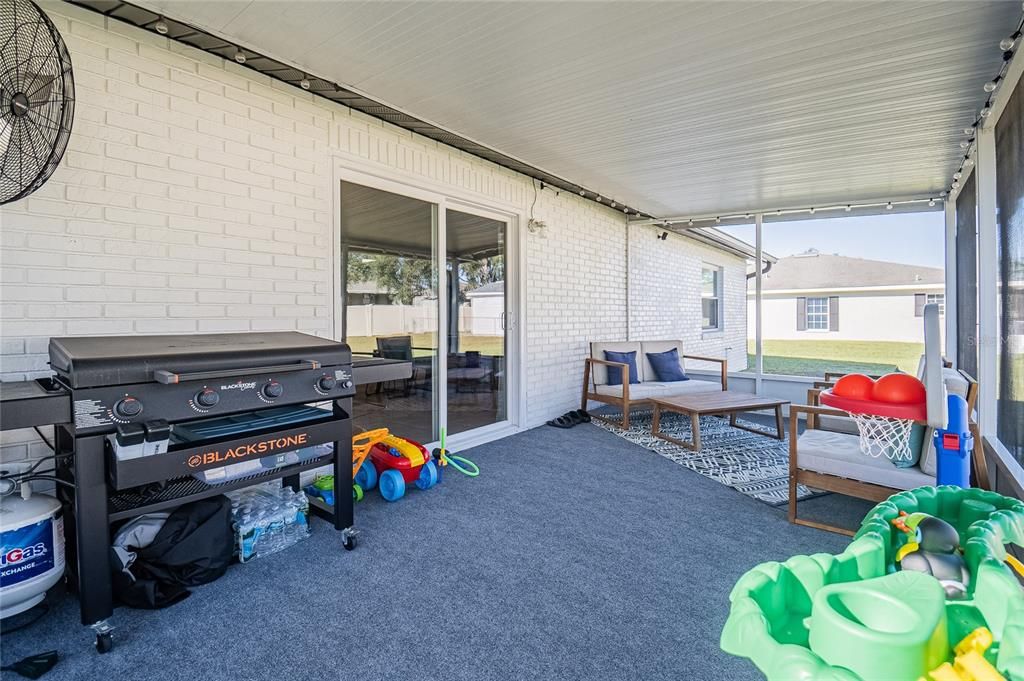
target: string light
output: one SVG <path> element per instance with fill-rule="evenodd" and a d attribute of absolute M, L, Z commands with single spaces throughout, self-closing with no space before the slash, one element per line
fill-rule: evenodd
<path fill-rule="evenodd" d="M 690 227 L 694 226 L 694 220 L 692 219 L 691 218 L 688 222 L 688 226 L 690 226 Z"/>
<path fill-rule="evenodd" d="M 891 210 L 893 209 L 893 205 L 891 201 L 885 205 L 886 210 Z"/>
<path fill-rule="evenodd" d="M 962 172 L 958 171 L 953 174 L 953 179 L 956 180 L 960 180 L 962 176 Z"/>
<path fill-rule="evenodd" d="M 997 88 L 1002 79 L 1002 76 L 998 76 L 992 80 L 985 83 L 983 87 L 984 91 L 988 93 L 994 92 Z"/>
<path fill-rule="evenodd" d="M 846 212 L 851 212 L 852 208 L 852 206 L 851 205 L 847 205 L 844 210 Z"/>
<path fill-rule="evenodd" d="M 154 28 L 158 34 L 163 35 L 167 35 L 170 29 L 162 17 L 155 23 Z"/>
<path fill-rule="evenodd" d="M 716 224 L 720 224 L 721 222 L 721 217 L 719 216 L 715 218 Z"/>
<path fill-rule="evenodd" d="M 611 209 L 612 208 L 616 208 L 617 207 L 617 203 L 614 201 L 613 200 L 610 204 Z"/>
<path fill-rule="evenodd" d="M 246 61 L 246 56 L 239 48 L 234 55 L 234 60 L 238 63 L 243 65 Z"/>
<path fill-rule="evenodd" d="M 301 79 L 299 84 L 301 88 L 305 90 L 309 90 L 311 86 L 310 81 L 305 76 Z"/>
<path fill-rule="evenodd" d="M 811 207 L 809 211 L 809 213 L 813 215 L 815 212 L 815 208 L 813 207 Z"/>
<path fill-rule="evenodd" d="M 937 202 L 933 199 L 930 199 L 928 202 L 928 206 L 930 207 L 934 207 L 936 203 Z"/>

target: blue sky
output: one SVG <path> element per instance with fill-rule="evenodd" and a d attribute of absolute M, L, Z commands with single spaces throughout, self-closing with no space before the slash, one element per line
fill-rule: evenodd
<path fill-rule="evenodd" d="M 766 223 L 763 228 L 764 249 L 775 256 L 793 255 L 814 247 L 824 253 L 934 267 L 944 268 L 944 214 L 941 210 L 932 212 Z M 751 226 L 723 227 L 719 229 L 753 244 L 755 227 Z"/>

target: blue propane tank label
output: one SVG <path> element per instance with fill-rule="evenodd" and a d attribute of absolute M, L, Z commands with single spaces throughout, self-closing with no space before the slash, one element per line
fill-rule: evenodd
<path fill-rule="evenodd" d="M 63 564 L 63 557 L 55 551 L 64 547 L 55 547 L 55 536 L 60 537 L 63 542 L 62 517 L 44 519 L 39 522 L 0 534 L 0 588 L 8 587 L 45 573 L 54 568 L 55 564 Z M 58 523 L 57 532 L 54 531 L 54 522 Z"/>

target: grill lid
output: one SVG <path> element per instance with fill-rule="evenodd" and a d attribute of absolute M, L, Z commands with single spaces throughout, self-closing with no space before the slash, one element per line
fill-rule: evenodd
<path fill-rule="evenodd" d="M 351 354 L 347 344 L 297 332 L 268 332 L 262 333 L 199 334 L 195 335 L 107 336 L 51 338 L 49 344 L 50 367 L 72 388 L 81 388 L 154 382 L 154 372 L 163 370 L 178 373 L 252 368 L 292 364 L 312 359 L 324 367 L 351 365 Z"/>

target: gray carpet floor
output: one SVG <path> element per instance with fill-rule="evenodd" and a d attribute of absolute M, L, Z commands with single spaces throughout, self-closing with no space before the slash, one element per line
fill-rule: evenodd
<path fill-rule="evenodd" d="M 429 492 L 412 489 L 402 501 L 388 505 L 375 491 L 357 506 L 357 523 L 363 532 L 358 549 L 346 553 L 329 525 L 315 520 L 311 538 L 281 553 L 234 567 L 215 583 L 196 589 L 190 598 L 163 611 L 115 610 L 116 648 L 103 657 L 93 652 L 91 632 L 79 624 L 76 601 L 67 596 L 52 597 L 51 611 L 36 624 L 2 638 L 3 663 L 55 648 L 63 659 L 44 679 L 93 681 L 100 679 L 141 680 L 420 679 L 760 679 L 753 665 L 720 652 L 717 641 L 728 610 L 728 594 L 738 576 L 757 563 L 803 553 L 842 551 L 847 538 L 786 523 L 785 514 L 588 424 L 568 430 L 543 427 L 466 452 L 484 471 L 478 479 L 449 474 Z M 801 503 L 801 513 L 855 525 L 869 506 L 834 494 Z"/>

